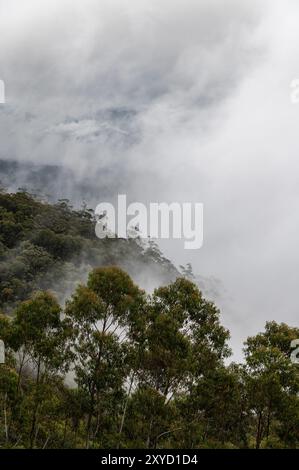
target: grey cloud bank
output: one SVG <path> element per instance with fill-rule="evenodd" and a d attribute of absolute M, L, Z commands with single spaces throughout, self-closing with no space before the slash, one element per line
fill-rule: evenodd
<path fill-rule="evenodd" d="M 93 190 L 88 195 L 88 202 L 95 205 L 108 195 L 126 193 L 129 199 L 146 203 L 164 201 L 202 201 L 205 207 L 204 247 L 196 254 L 185 252 L 179 242 L 161 243 L 166 252 L 177 264 L 191 261 L 196 272 L 220 279 L 229 295 L 222 302 L 223 322 L 231 328 L 235 350 L 240 351 L 241 340 L 263 327 L 264 321 L 274 319 L 298 325 L 297 296 L 299 256 L 297 246 L 299 221 L 298 150 L 299 108 L 289 102 L 289 83 L 299 75 L 299 35 L 297 25 L 299 7 L 296 1 L 207 0 L 203 1 L 88 0 L 84 2 L 64 0 L 0 1 L 0 77 L 6 82 L 6 105 L 0 107 L 0 158 L 42 164 L 61 165 L 72 172 L 77 182 L 88 181 Z"/>

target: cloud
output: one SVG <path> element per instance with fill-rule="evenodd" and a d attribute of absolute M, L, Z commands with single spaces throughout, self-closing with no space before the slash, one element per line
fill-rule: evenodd
<path fill-rule="evenodd" d="M 240 349 L 240 339 L 256 332 L 269 319 L 297 323 L 298 215 L 298 130 L 299 108 L 289 103 L 289 82 L 299 76 L 299 40 L 296 22 L 299 7 L 295 0 L 278 1 L 226 0 L 149 1 L 143 0 L 86 0 L 37 0 L 4 2 L 0 0 L 0 76 L 6 83 L 7 104 L 0 108 L 0 157 L 5 158 L 63 165 L 72 169 L 78 181 L 88 181 L 88 185 L 99 189 L 87 194 L 91 203 L 97 205 L 101 196 L 101 186 L 110 188 L 104 195 L 126 192 L 131 200 L 148 201 L 203 201 L 205 208 L 205 247 L 191 255 L 175 243 L 162 244 L 167 253 L 178 263 L 191 262 L 204 277 L 215 276 L 221 280 L 231 297 L 222 304 L 224 321 L 232 330 L 236 347 Z"/>

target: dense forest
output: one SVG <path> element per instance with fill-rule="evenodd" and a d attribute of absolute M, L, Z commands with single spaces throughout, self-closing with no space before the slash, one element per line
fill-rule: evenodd
<path fill-rule="evenodd" d="M 156 244 L 150 241 L 144 246 L 136 240 L 99 240 L 94 236 L 94 213 L 84 205 L 80 210 L 74 210 L 66 199 L 51 204 L 22 190 L 13 194 L 0 192 L 0 338 L 5 345 L 5 362 L 0 365 L 0 448 L 7 448 L 221 448 L 299 448 L 299 367 L 291 359 L 291 342 L 299 337 L 299 329 L 269 320 L 262 331 L 244 342 L 244 363 L 230 363 L 229 331 L 221 325 L 219 308 L 204 296 L 187 269 L 180 273 L 161 253 Z M 149 295 L 135 283 L 142 271 L 145 276 L 157 275 L 161 285 Z"/>

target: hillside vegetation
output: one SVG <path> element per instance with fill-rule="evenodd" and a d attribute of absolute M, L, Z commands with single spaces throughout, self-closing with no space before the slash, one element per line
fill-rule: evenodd
<path fill-rule="evenodd" d="M 78 282 L 87 279 L 88 272 L 94 267 L 106 265 L 117 265 L 125 269 L 129 274 L 146 288 L 151 286 L 152 278 L 157 283 L 164 284 L 176 278 L 179 274 L 175 267 L 163 256 L 154 242 L 148 242 L 145 247 L 133 240 L 107 239 L 101 240 L 96 237 L 94 228 L 95 224 L 93 211 L 84 205 L 80 210 L 73 210 L 68 200 L 60 200 L 55 205 L 39 200 L 35 196 L 23 191 L 9 194 L 3 191 L 0 194 L 0 280 L 1 284 L 0 301 L 0 308 L 9 309 L 38 289 L 52 289 L 60 300 L 64 300 L 67 295 L 71 293 Z"/>
<path fill-rule="evenodd" d="M 0 229 L 1 251 L 0 276 L 1 290 L 0 338 L 5 346 L 5 362 L 0 365 L 0 448 L 189 448 L 299 448 L 299 367 L 291 358 L 291 342 L 299 337 L 299 329 L 269 321 L 264 330 L 244 343 L 244 364 L 229 364 L 229 331 L 221 325 L 219 308 L 204 297 L 186 269 L 184 278 L 162 255 L 154 243 L 145 246 L 133 240 L 99 240 L 94 236 L 94 214 L 85 207 L 76 212 L 63 200 L 54 205 L 38 200 L 24 191 L 14 194 L 0 193 Z M 142 270 L 144 277 L 155 275 L 161 279 L 161 285 L 150 296 L 134 282 L 128 272 L 136 279 Z"/>

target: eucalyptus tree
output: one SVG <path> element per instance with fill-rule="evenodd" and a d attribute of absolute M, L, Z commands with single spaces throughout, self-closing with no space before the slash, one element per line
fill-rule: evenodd
<path fill-rule="evenodd" d="M 273 436 L 277 435 L 284 439 L 285 444 L 298 445 L 299 439 L 298 431 L 299 427 L 299 374 L 298 365 L 291 362 L 291 344 L 293 340 L 299 338 L 299 328 L 291 327 L 283 323 L 278 325 L 275 321 L 266 323 L 265 331 L 247 339 L 244 350 L 245 354 L 247 371 L 247 387 L 250 404 L 250 408 L 254 415 L 255 421 L 255 447 L 259 449 L 264 438 L 268 443 Z"/>
<path fill-rule="evenodd" d="M 63 375 L 67 371 L 69 364 L 68 341 L 69 337 L 65 322 L 61 319 L 61 308 L 54 296 L 48 292 L 37 292 L 31 299 L 23 302 L 17 307 L 12 324 L 12 329 L 10 341 L 12 349 L 18 353 L 19 360 L 18 371 L 17 392 L 20 388 L 22 383 L 22 374 L 25 364 L 27 364 L 35 384 L 33 390 L 29 436 L 30 447 L 34 446 L 36 438 L 38 419 L 38 412 L 40 407 L 41 401 L 44 397 L 44 392 L 47 382 L 54 376 L 58 374 Z"/>
<path fill-rule="evenodd" d="M 149 395 L 153 397 L 151 417 L 148 424 L 147 446 L 156 446 L 158 437 L 168 435 L 175 430 L 167 428 L 167 423 L 157 429 L 156 406 L 161 405 L 161 400 L 157 400 L 157 393 L 161 397 L 165 408 L 172 406 L 172 401 L 182 394 L 196 394 L 198 381 L 212 370 L 223 365 L 224 358 L 228 356 L 230 351 L 227 345 L 229 334 L 227 330 L 221 326 L 219 319 L 219 312 L 213 304 L 205 300 L 196 285 L 190 281 L 179 277 L 175 282 L 169 285 L 155 290 L 148 308 L 145 347 L 141 350 L 142 358 L 139 376 L 139 388 L 145 390 L 147 403 Z M 139 400 L 141 395 L 139 390 Z"/>
<path fill-rule="evenodd" d="M 125 381 L 131 371 L 130 357 L 132 357 L 132 343 L 140 337 L 143 320 L 142 316 L 144 301 L 144 293 L 137 287 L 126 273 L 117 267 L 105 267 L 95 269 L 90 274 L 86 285 L 79 285 L 72 298 L 67 303 L 65 311 L 67 321 L 72 329 L 74 341 L 73 348 L 75 355 L 75 362 L 74 367 L 77 384 L 88 395 L 89 407 L 87 419 L 86 446 L 90 446 L 90 441 L 95 439 L 108 412 L 119 418 L 122 407 L 115 406 L 112 410 L 108 409 L 108 403 L 115 403 L 115 396 L 119 397 L 118 404 L 123 403 L 125 399 Z"/>

